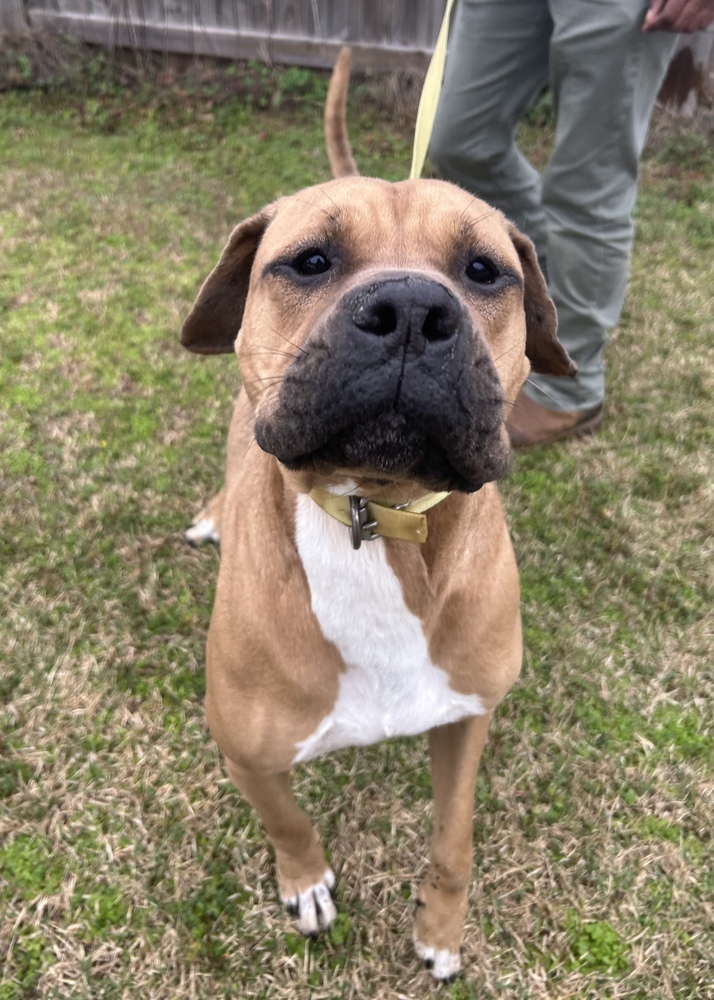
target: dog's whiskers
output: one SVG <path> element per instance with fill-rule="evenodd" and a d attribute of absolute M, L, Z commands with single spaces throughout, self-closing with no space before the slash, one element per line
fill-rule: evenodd
<path fill-rule="evenodd" d="M 245 358 L 258 356 L 277 357 L 286 357 L 294 361 L 297 355 L 290 352 L 277 350 L 278 349 L 265 349 L 263 350 L 254 350 L 242 352 L 240 357 Z"/>
<path fill-rule="evenodd" d="M 276 384 L 282 383 L 283 379 L 283 375 L 277 374 L 279 375 L 271 375 L 259 377 L 257 376 L 251 379 L 251 381 L 263 383 L 268 387 L 271 385 Z"/>
<path fill-rule="evenodd" d="M 277 336 L 282 338 L 285 342 L 295 349 L 300 354 L 306 355 L 309 353 L 299 345 L 295 343 L 281 331 L 278 330 L 271 326 L 271 332 Z"/>
<path fill-rule="evenodd" d="M 294 200 L 302 204 L 308 205 L 310 208 L 314 208 L 322 212 L 326 215 L 330 222 L 334 224 L 339 224 L 340 212 L 339 207 L 333 199 L 324 191 L 319 192 L 330 201 L 334 207 L 336 212 L 332 213 L 322 206 L 313 201 L 308 200 L 297 196 L 293 196 Z"/>
<path fill-rule="evenodd" d="M 554 403 L 558 404 L 558 408 L 560 408 L 558 402 L 554 396 L 549 392 L 541 386 L 534 382 L 531 378 L 527 378 L 526 383 L 532 386 L 547 397 Z"/>
<path fill-rule="evenodd" d="M 507 349 L 497 356 L 493 358 L 494 363 L 498 362 L 507 355 L 511 353 L 516 350 L 520 350 L 520 345 L 513 345 Z"/>

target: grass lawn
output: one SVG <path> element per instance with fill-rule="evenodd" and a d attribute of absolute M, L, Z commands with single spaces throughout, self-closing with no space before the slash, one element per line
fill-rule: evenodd
<path fill-rule="evenodd" d="M 292 933 L 277 901 L 271 858 L 257 822 L 226 779 L 203 721 L 203 654 L 218 562 L 215 549 L 190 550 L 182 541 L 183 526 L 221 481 L 224 439 L 239 372 L 232 357 L 200 359 L 179 348 L 181 320 L 234 223 L 277 195 L 328 178 L 320 126 L 325 77 L 298 72 L 267 102 L 145 91 L 78 96 L 66 90 L 4 94 L 0 106 L 0 472 L 0 1000 L 35 998 L 421 998 L 701 998 L 714 997 L 712 462 L 714 439 L 714 159 L 710 118 L 687 129 L 660 128 L 643 167 L 636 250 L 627 308 L 609 349 L 609 410 L 598 437 L 519 457 L 504 489 L 522 573 L 526 653 L 522 681 L 499 710 L 478 783 L 474 885 L 468 917 L 463 978 L 435 991 L 411 951 L 412 892 L 426 859 L 431 807 L 424 738 L 334 754 L 298 771 L 298 795 L 318 821 L 339 878 L 340 920 L 327 940 L 312 944 Z M 354 149 L 363 172 L 399 180 L 408 171 L 410 131 L 365 92 L 350 110 Z M 541 160 L 551 136 L 547 125 L 524 129 L 524 143 Z"/>

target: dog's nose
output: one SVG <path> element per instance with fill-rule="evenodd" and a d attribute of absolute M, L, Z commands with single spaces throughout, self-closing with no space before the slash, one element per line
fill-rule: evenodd
<path fill-rule="evenodd" d="M 425 348 L 427 344 L 449 340 L 456 335 L 462 320 L 462 309 L 457 300 L 445 286 L 428 278 L 408 275 L 384 280 L 359 289 L 353 295 L 348 307 L 354 325 L 360 330 L 378 337 L 387 337 L 417 348 Z"/>

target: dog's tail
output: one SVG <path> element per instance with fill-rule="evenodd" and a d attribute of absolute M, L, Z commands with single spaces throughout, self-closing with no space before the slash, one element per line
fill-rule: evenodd
<path fill-rule="evenodd" d="M 360 174 L 352 154 L 346 124 L 346 103 L 350 72 L 350 61 L 351 53 L 349 48 L 343 46 L 334 65 L 326 99 L 324 123 L 327 153 L 333 177 L 338 178 Z"/>

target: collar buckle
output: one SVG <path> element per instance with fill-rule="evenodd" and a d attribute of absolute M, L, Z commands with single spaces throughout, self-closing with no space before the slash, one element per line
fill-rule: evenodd
<path fill-rule="evenodd" d="M 370 541 L 379 537 L 378 533 L 374 530 L 377 526 L 377 520 L 368 520 L 369 515 L 367 509 L 368 499 L 352 495 L 349 498 L 350 523 L 349 528 L 353 550 L 359 549 L 363 541 Z"/>

